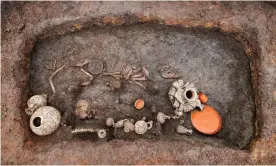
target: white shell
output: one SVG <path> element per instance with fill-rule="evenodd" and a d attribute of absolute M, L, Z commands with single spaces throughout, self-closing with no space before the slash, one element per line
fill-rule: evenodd
<path fill-rule="evenodd" d="M 47 96 L 46 94 L 43 94 L 39 95 L 35 95 L 30 98 L 27 102 L 27 104 L 28 108 L 25 110 L 26 114 L 31 115 L 32 115 L 34 111 L 40 107 L 48 105 L 47 104 Z"/>
<path fill-rule="evenodd" d="M 146 122 L 142 120 L 138 121 L 135 123 L 135 131 L 136 133 L 141 135 L 146 133 L 148 129 L 148 126 Z"/>
<path fill-rule="evenodd" d="M 30 127 L 32 131 L 36 134 L 41 136 L 48 135 L 52 133 L 57 129 L 59 125 L 61 120 L 61 116 L 59 111 L 53 107 L 49 106 L 44 106 L 39 108 L 32 114 L 32 115 L 30 119 Z"/>

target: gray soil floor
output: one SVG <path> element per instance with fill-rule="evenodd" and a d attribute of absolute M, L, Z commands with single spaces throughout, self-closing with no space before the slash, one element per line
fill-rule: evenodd
<path fill-rule="evenodd" d="M 244 148 L 250 143 L 254 136 L 254 116 L 255 110 L 253 94 L 250 78 L 250 72 L 249 59 L 243 50 L 243 46 L 231 36 L 224 35 L 218 32 L 198 29 L 184 29 L 150 24 L 143 25 L 95 27 L 61 37 L 38 41 L 32 53 L 30 82 L 29 87 L 33 94 L 45 93 L 50 97 L 52 93 L 48 79 L 55 70 L 50 68 L 56 62 L 56 69 L 66 63 L 69 65 L 55 77 L 54 82 L 57 92 L 49 104 L 63 112 L 67 127 L 76 126 L 81 120 L 75 119 L 73 113 L 77 100 L 81 98 L 89 99 L 91 103 L 98 120 L 91 120 L 104 124 L 104 120 L 109 117 L 114 117 L 118 120 L 126 117 L 118 109 L 130 115 L 133 119 L 138 120 L 145 116 L 149 119 L 156 121 L 150 109 L 154 104 L 158 110 L 167 114 L 173 114 L 173 110 L 167 94 L 171 84 L 175 80 L 162 78 L 158 70 L 161 66 L 169 66 L 170 70 L 179 74 L 181 79 L 194 83 L 198 89 L 206 93 L 209 98 L 208 104 L 217 109 L 222 118 L 223 125 L 221 131 L 214 136 L 206 136 L 196 133 L 190 138 L 197 137 L 202 139 L 221 138 L 224 144 L 228 144 L 240 148 Z M 74 65 L 85 61 L 85 59 L 97 59 L 104 63 L 105 72 L 113 72 L 120 71 L 128 65 L 139 67 L 144 66 L 150 71 L 151 80 L 141 82 L 148 88 L 145 90 L 139 86 L 122 81 L 122 88 L 114 90 L 105 83 L 117 79 L 101 75 L 96 76 L 91 85 L 83 87 L 77 85 L 89 78 Z M 185 135 L 181 136 L 176 134 L 175 128 L 179 121 L 170 120 L 162 126 L 162 133 L 169 139 L 187 139 Z M 72 138 L 65 128 L 53 135 L 49 136 L 51 141 L 57 141 Z M 141 137 L 133 133 L 127 134 L 119 130 L 115 135 L 115 139 L 133 139 Z M 140 111 L 135 110 L 133 104 L 136 98 L 144 98 L 147 107 Z M 157 139 L 163 136 L 155 136 L 156 130 L 160 130 L 156 125 L 144 137 Z M 68 92 L 69 86 L 77 86 L 76 92 Z M 190 116 L 188 113 L 185 120 L 191 129 Z M 119 99 L 129 104 L 115 102 Z M 217 142 L 217 139 L 212 139 L 208 142 Z M 152 90 L 152 87 L 156 87 L 158 92 Z"/>

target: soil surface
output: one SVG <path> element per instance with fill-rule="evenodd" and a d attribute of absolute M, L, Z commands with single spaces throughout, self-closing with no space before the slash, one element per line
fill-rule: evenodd
<path fill-rule="evenodd" d="M 31 55 L 30 80 L 29 88 L 33 94 L 45 93 L 50 97 L 52 93 L 48 79 L 53 72 L 64 64 L 69 64 L 55 77 L 54 82 L 57 92 L 50 101 L 49 104 L 57 108 L 65 115 L 71 115 L 65 117 L 67 127 L 76 125 L 73 117 L 76 103 L 80 99 L 86 99 L 90 101 L 93 111 L 98 120 L 104 124 L 105 119 L 112 116 L 116 120 L 124 118 L 132 118 L 140 121 L 144 115 L 149 120 L 156 120 L 156 114 L 151 114 L 151 106 L 155 105 L 157 110 L 168 114 L 173 114 L 174 110 L 168 98 L 168 91 L 174 79 L 168 79 L 162 78 L 160 68 L 166 68 L 178 74 L 180 79 L 194 83 L 198 89 L 206 93 L 209 98 L 209 104 L 218 110 L 223 120 L 223 127 L 216 136 L 239 148 L 244 148 L 250 143 L 254 136 L 254 119 L 255 107 L 251 81 L 249 60 L 241 44 L 231 36 L 224 35 L 216 31 L 197 29 L 187 29 L 149 24 L 137 25 L 97 27 L 92 28 L 61 37 L 38 41 Z M 146 86 L 146 90 L 135 84 L 131 84 L 126 80 L 118 80 L 110 76 L 96 75 L 90 86 L 78 86 L 89 77 L 82 72 L 79 67 L 73 67 L 86 59 L 103 61 L 105 69 L 104 73 L 121 72 L 129 65 L 135 68 L 145 66 L 150 73 L 150 80 L 138 81 Z M 175 129 L 180 120 L 170 120 L 162 126 L 161 132 L 169 138 L 189 137 L 176 135 Z M 138 112 L 134 107 L 134 101 L 139 98 L 145 99 L 146 107 Z M 123 132 L 116 132 L 115 137 L 135 139 L 141 137 L 135 134 L 127 134 Z M 50 141 L 58 141 L 72 137 L 58 131 L 59 135 L 52 135 Z M 121 88 L 115 89 L 105 83 L 120 81 Z M 150 138 L 155 136 L 156 128 L 148 131 L 146 137 Z M 191 128 L 189 112 L 185 119 L 187 127 Z M 70 86 L 75 86 L 75 92 L 68 90 Z M 203 139 L 208 136 L 197 135 Z M 88 64 L 83 68 L 88 71 Z M 127 117 L 121 111 L 131 116 Z M 152 91 L 154 86 L 156 90 Z M 116 103 L 119 99 L 120 103 Z"/>
<path fill-rule="evenodd" d="M 274 3 L 258 2 L 1 2 L 1 140 L 2 164 L 276 164 L 276 88 L 276 60 L 275 56 L 276 12 Z M 126 117 L 121 111 L 127 112 L 137 121 L 144 115 L 151 120 L 150 106 L 155 103 L 157 109 L 166 113 L 173 111 L 167 95 L 172 79 L 162 79 L 156 69 L 161 65 L 168 65 L 185 79 L 195 83 L 196 87 L 209 95 L 209 104 L 218 110 L 223 119 L 223 129 L 215 136 L 205 136 L 195 132 L 191 137 L 174 134 L 173 121 L 162 126 L 156 125 L 144 135 L 138 137 L 134 134 L 126 135 L 119 129 L 114 136 L 108 135 L 109 140 L 98 140 L 95 135 L 75 137 L 71 136 L 71 129 L 76 126 L 85 125 L 93 125 L 102 126 L 107 116 L 113 116 L 117 119 Z M 28 97 L 37 93 L 46 93 L 50 98 L 52 94 L 48 79 L 51 74 L 64 63 L 68 65 L 53 79 L 58 91 L 49 103 L 62 111 L 62 122 L 58 130 L 51 135 L 43 137 L 36 136 L 29 130 L 29 117 L 24 112 Z M 111 83 L 118 88 L 120 84 L 111 77 L 96 75 L 91 85 L 84 87 L 78 85 L 90 79 L 74 65 L 83 62 L 85 58 L 101 60 L 104 64 L 105 70 L 119 70 L 126 65 L 145 67 L 149 70 L 152 80 L 141 82 L 147 89 L 123 81 L 119 90 L 106 85 Z M 78 120 L 72 115 L 77 99 L 87 98 L 91 101 L 97 120 Z M 133 109 L 133 102 L 138 97 L 146 100 L 145 108 L 139 112 Z M 129 101 L 131 104 L 119 103 L 117 99 Z M 189 126 L 189 115 L 187 115 L 185 125 Z M 157 136 L 153 132 L 162 130 L 162 134 Z"/>

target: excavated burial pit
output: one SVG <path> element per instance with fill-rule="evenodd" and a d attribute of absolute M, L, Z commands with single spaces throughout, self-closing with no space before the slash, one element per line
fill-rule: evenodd
<path fill-rule="evenodd" d="M 143 136 L 132 133 L 125 134 L 122 130 L 118 130 L 113 137 L 107 137 L 111 139 L 123 139 L 134 140 L 140 138 L 181 140 L 186 141 L 197 140 L 214 145 L 225 146 L 236 148 L 245 148 L 250 143 L 254 136 L 254 122 L 255 106 L 251 81 L 250 60 L 245 53 L 244 48 L 232 35 L 227 35 L 214 30 L 189 29 L 151 24 L 141 24 L 136 25 L 94 27 L 55 38 L 44 39 L 37 42 L 31 56 L 29 87 L 31 94 L 37 94 L 44 93 L 51 97 L 52 91 L 48 79 L 54 70 L 50 68 L 56 64 L 57 68 L 68 62 L 68 66 L 53 79 L 57 92 L 49 104 L 61 111 L 63 117 L 62 126 L 54 133 L 45 137 L 39 137 L 29 132 L 33 141 L 48 143 L 78 139 L 70 134 L 71 128 L 81 123 L 96 123 L 103 126 L 106 117 L 114 117 L 118 119 L 127 117 L 119 110 L 131 115 L 133 119 L 138 120 L 145 116 L 149 119 L 156 119 L 152 115 L 150 109 L 151 105 L 155 105 L 157 110 L 168 114 L 174 112 L 167 94 L 170 86 L 174 79 L 163 79 L 157 71 L 159 66 L 168 65 L 180 73 L 182 79 L 194 83 L 198 89 L 206 93 L 209 98 L 208 104 L 217 109 L 223 120 L 222 128 L 216 135 L 208 136 L 195 132 L 192 136 L 179 135 L 175 133 L 176 122 L 169 121 L 162 126 L 162 135 L 157 136 L 153 133 L 159 129 L 156 125 Z M 104 62 L 104 66 L 107 71 L 120 70 L 125 63 L 134 66 L 145 66 L 149 70 L 152 81 L 142 82 L 149 88 L 144 90 L 138 86 L 123 82 L 122 89 L 112 91 L 105 83 L 115 78 L 97 75 L 91 85 L 86 87 L 80 88 L 74 92 L 68 92 L 68 88 L 72 85 L 74 86 L 89 79 L 79 69 L 73 66 L 84 61 L 86 59 L 96 59 Z M 90 100 L 93 108 L 96 113 L 98 120 L 91 120 L 81 121 L 74 118 L 73 113 L 76 102 L 81 98 L 86 98 Z M 133 102 L 138 98 L 143 98 L 146 103 L 145 108 L 139 112 L 134 109 Z M 117 104 L 115 100 L 119 98 L 132 104 Z M 191 127 L 189 114 L 185 118 L 186 125 Z M 151 87 L 158 87 L 159 91 L 157 95 Z M 91 134 L 80 138 L 92 139 Z"/>

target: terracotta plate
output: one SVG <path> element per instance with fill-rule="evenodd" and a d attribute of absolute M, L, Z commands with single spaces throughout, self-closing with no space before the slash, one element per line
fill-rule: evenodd
<path fill-rule="evenodd" d="M 220 130 L 222 122 L 221 118 L 219 114 L 213 107 L 206 105 L 205 106 L 202 111 L 196 111 L 196 110 L 191 112 L 191 119 L 192 123 L 195 128 L 195 129 L 204 134 L 209 134 L 209 135 L 217 133 Z"/>

